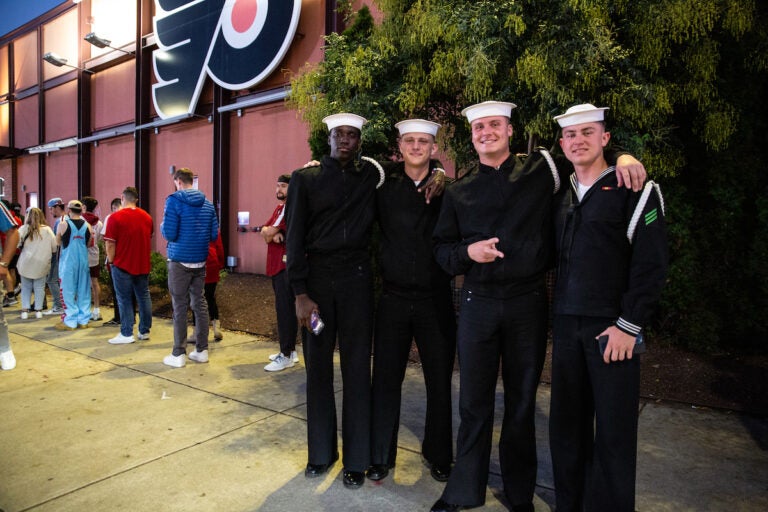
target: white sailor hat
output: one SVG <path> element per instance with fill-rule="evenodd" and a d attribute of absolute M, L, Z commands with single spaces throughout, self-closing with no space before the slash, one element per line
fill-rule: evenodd
<path fill-rule="evenodd" d="M 470 124 L 475 120 L 480 118 L 492 116 L 500 116 L 511 117 L 511 111 L 517 106 L 513 103 L 494 101 L 486 101 L 484 102 L 467 107 L 461 111 L 462 115 L 466 116 Z"/>
<path fill-rule="evenodd" d="M 604 111 L 610 109 L 607 107 L 601 107 L 599 108 L 587 103 L 588 104 L 582 104 L 571 107 L 563 114 L 554 117 L 561 127 L 566 127 L 579 124 L 594 122 L 599 122 L 604 120 Z"/>
<path fill-rule="evenodd" d="M 327 116 L 321 121 L 327 125 L 329 131 L 340 126 L 351 126 L 360 130 L 362 130 L 362 126 L 368 121 L 366 119 L 358 115 L 350 113 L 340 113 Z"/>
<path fill-rule="evenodd" d="M 427 133 L 436 136 L 437 132 L 441 125 L 437 123 L 421 119 L 411 119 L 397 122 L 395 126 L 399 131 L 400 135 L 402 136 L 408 133 Z"/>

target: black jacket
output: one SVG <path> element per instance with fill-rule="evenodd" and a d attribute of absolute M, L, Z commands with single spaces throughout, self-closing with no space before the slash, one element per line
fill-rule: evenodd
<path fill-rule="evenodd" d="M 353 161 L 342 167 L 336 159 L 326 155 L 319 166 L 296 170 L 292 174 L 286 204 L 286 218 L 287 228 L 286 241 L 287 269 L 292 288 L 296 295 L 306 293 L 306 281 L 310 272 L 310 261 L 326 269 L 342 271 L 350 265 L 368 264 L 371 227 L 375 213 L 375 189 L 380 177 L 379 171 L 370 163 L 363 161 Z"/>
<path fill-rule="evenodd" d="M 449 187 L 446 191 L 439 219 L 433 236 L 435 256 L 438 263 L 451 275 L 464 274 L 464 287 L 478 294 L 498 298 L 509 297 L 530 292 L 541 286 L 544 273 L 553 263 L 552 201 L 556 181 L 550 166 L 539 151 L 524 158 L 512 155 L 497 169 L 483 165 Z M 475 242 L 498 236 L 497 248 L 506 256 L 489 263 L 476 263 L 469 258 L 468 246 Z M 562 157 L 555 157 L 558 169 L 568 172 L 572 171 L 570 163 Z"/>
<path fill-rule="evenodd" d="M 642 193 L 619 187 L 612 167 L 605 171 L 579 202 L 577 198 L 575 175 L 571 177 L 571 186 L 564 190 L 557 206 L 556 223 L 558 266 L 554 302 L 554 314 L 616 318 L 616 326 L 628 334 L 637 335 L 650 318 L 660 295 L 665 278 L 668 261 L 666 230 L 660 195 L 653 191 L 649 195 L 630 243 L 627 234 L 629 222 Z"/>
<path fill-rule="evenodd" d="M 432 234 L 438 218 L 443 196 L 432 198 L 427 205 L 423 193 L 417 191 L 417 186 L 405 172 L 404 162 L 384 164 L 387 172 L 385 183 L 377 190 L 376 199 L 379 225 L 381 229 L 379 240 L 380 245 L 378 258 L 385 289 L 396 294 L 419 297 L 429 296 L 446 287 L 450 278 L 435 261 L 432 251 Z M 431 170 L 439 166 L 438 162 L 430 161 Z"/>

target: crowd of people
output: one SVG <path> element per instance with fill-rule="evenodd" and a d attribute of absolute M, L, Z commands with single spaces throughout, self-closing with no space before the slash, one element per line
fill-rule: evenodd
<path fill-rule="evenodd" d="M 277 178 L 275 211 L 259 230 L 267 246 L 267 275 L 272 279 L 280 349 L 263 369 L 277 373 L 299 363 L 295 340 L 300 329 L 307 384 L 307 479 L 323 475 L 342 456 L 344 486 L 356 490 L 368 479 L 382 481 L 395 466 L 403 380 L 412 343 L 416 343 L 424 376 L 426 399 L 422 455 L 433 479 L 447 483 L 431 512 L 452 511 L 481 506 L 485 501 L 498 375 L 502 375 L 504 408 L 499 450 L 504 493 L 512 511 L 532 511 L 537 468 L 534 422 L 535 401 L 550 326 L 554 337 L 550 437 L 558 510 L 634 510 L 634 497 L 640 355 L 644 348 L 643 337 L 663 285 L 668 260 L 663 201 L 658 185 L 648 182 L 642 164 L 629 154 L 610 149 L 604 109 L 582 103 L 555 117 L 562 131 L 557 155 L 541 149 L 524 156 L 510 153 L 512 102 L 488 101 L 464 108 L 478 160 L 474 169 L 455 182 L 447 179 L 436 156 L 439 124 L 419 118 L 396 123 L 400 161 L 380 162 L 360 155 L 365 118 L 349 112 L 325 117 L 330 152 L 319 161 Z M 126 344 L 149 339 L 152 321 L 148 282 L 153 230 L 152 216 L 140 208 L 137 189 L 127 186 L 105 220 L 98 219 L 96 199 L 47 202 L 55 224 L 50 228 L 41 209 L 30 208 L 23 223 L 12 209 L 0 204 L 0 231 L 4 235 L 0 274 L 11 299 L 15 298 L 14 272 L 20 276 L 21 319 L 60 313 L 59 330 L 74 330 L 101 318 L 98 244 L 102 239 L 117 306 L 112 324 L 121 328 L 110 344 Z M 162 362 L 173 368 L 208 362 L 209 324 L 217 341 L 223 337 L 214 293 L 224 255 L 215 208 L 195 186 L 193 171 L 182 167 L 172 175 L 177 190 L 166 199 L 160 231 L 167 244 L 168 284 L 173 306 L 173 348 Z M 460 372 L 458 438 L 453 456 L 451 382 L 457 352 Z M 333 354 L 338 344 L 342 381 L 341 451 L 337 439 Z M 4 371 L 16 365 L 0 310 L 0 362 Z M 551 315 L 544 275 L 554 267 L 556 274 Z M 460 300 L 453 304 L 451 278 L 464 276 Z M 374 226 L 378 227 L 376 268 L 371 261 Z M 188 312 L 191 308 L 196 328 L 188 339 Z M 45 283 L 52 294 L 51 310 L 45 311 Z M 376 271 L 382 280 L 379 297 L 373 297 Z M 135 309 L 139 315 L 138 332 L 134 337 Z"/>

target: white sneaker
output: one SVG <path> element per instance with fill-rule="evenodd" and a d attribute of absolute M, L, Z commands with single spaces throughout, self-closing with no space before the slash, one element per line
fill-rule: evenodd
<path fill-rule="evenodd" d="M 299 363 L 299 357 L 296 351 L 292 351 L 290 356 L 291 360 L 295 363 Z M 269 356 L 269 361 L 274 361 L 279 356 L 283 353 L 279 352 Z"/>
<path fill-rule="evenodd" d="M 43 316 L 43 312 L 39 310 L 37 311 L 35 311 L 35 318 L 37 319 L 41 319 Z"/>
<path fill-rule="evenodd" d="M 42 313 L 45 315 L 59 315 L 64 313 L 64 309 L 62 308 L 53 308 Z"/>
<path fill-rule="evenodd" d="M 199 363 L 206 363 L 209 361 L 208 354 L 208 350 L 206 349 L 199 353 L 196 349 L 189 354 L 189 359 Z"/>
<path fill-rule="evenodd" d="M 91 320 L 97 321 L 102 319 L 102 317 L 100 313 L 100 308 L 93 308 L 92 311 L 91 316 Z"/>
<path fill-rule="evenodd" d="M 135 339 L 134 339 L 133 335 L 129 336 L 123 336 L 120 332 L 117 336 L 108 340 L 108 343 L 113 344 L 127 344 L 134 343 Z"/>
<path fill-rule="evenodd" d="M 148 332 L 146 333 L 138 333 L 137 337 L 138 337 L 139 340 L 149 340 L 150 338 L 150 333 Z"/>
<path fill-rule="evenodd" d="M 10 349 L 4 352 L 0 352 L 0 368 L 3 370 L 13 370 L 16 366 L 16 361 L 13 353 Z"/>
<path fill-rule="evenodd" d="M 29 315 L 27 311 L 22 311 L 20 315 L 20 317 L 23 321 L 24 320 L 28 319 Z"/>
<path fill-rule="evenodd" d="M 293 360 L 289 357 L 285 357 L 281 352 L 273 361 L 264 367 L 264 370 L 272 372 L 280 371 L 294 366 L 295 364 Z"/>
<path fill-rule="evenodd" d="M 184 353 L 178 356 L 174 356 L 172 355 L 165 356 L 163 360 L 163 364 L 173 367 L 178 368 L 183 368 L 186 364 L 186 357 Z"/>

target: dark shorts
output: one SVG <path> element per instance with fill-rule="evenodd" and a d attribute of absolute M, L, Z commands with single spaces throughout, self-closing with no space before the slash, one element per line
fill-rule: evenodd
<path fill-rule="evenodd" d="M 100 277 L 101 267 L 98 265 L 90 267 L 89 268 L 90 277 L 95 278 L 96 278 Z"/>

